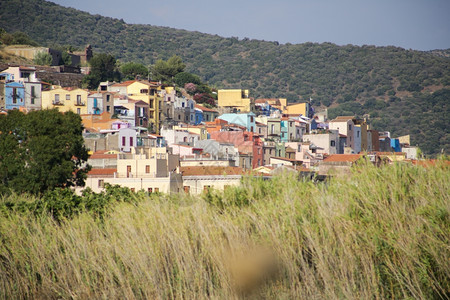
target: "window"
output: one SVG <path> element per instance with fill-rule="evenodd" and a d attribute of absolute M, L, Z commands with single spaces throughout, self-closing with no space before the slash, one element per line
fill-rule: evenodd
<path fill-rule="evenodd" d="M 259 133 L 261 134 L 262 133 L 262 129 L 260 127 L 259 129 Z"/>
<path fill-rule="evenodd" d="M 170 102 L 171 101 L 171 97 L 168 97 L 168 102 Z"/>
<path fill-rule="evenodd" d="M 129 142 L 130 140 L 130 147 L 133 147 L 133 137 L 130 137 Z"/>
<path fill-rule="evenodd" d="M 81 114 L 81 109 L 79 108 L 77 108 L 77 114 Z"/>
<path fill-rule="evenodd" d="M 35 86 L 31 86 L 31 104 L 35 104 L 35 100 L 36 96 Z"/>
<path fill-rule="evenodd" d="M 145 173 L 148 173 L 146 174 L 150 173 L 150 165 L 146 165 L 145 168 Z"/>
<path fill-rule="evenodd" d="M 81 95 L 77 95 L 77 103 L 81 103 Z"/>
<path fill-rule="evenodd" d="M 154 108 L 154 101 L 152 98 L 149 103 L 150 108 Z"/>
<path fill-rule="evenodd" d="M 135 188 L 131 188 L 131 192 L 135 193 L 133 192 L 135 192 Z"/>
<path fill-rule="evenodd" d="M 209 121 L 209 116 L 210 115 L 206 114 L 206 121 Z"/>
<path fill-rule="evenodd" d="M 183 101 L 182 105 L 183 109 L 185 107 L 185 103 Z"/>
<path fill-rule="evenodd" d="M 335 147 L 335 141 L 333 140 L 331 140 L 330 145 L 331 147 Z"/>
<path fill-rule="evenodd" d="M 140 92 L 142 94 L 148 94 L 148 89 L 141 89 Z"/>
<path fill-rule="evenodd" d="M 203 188 L 203 190 L 207 192 L 208 190 L 209 192 L 210 186 L 211 185 L 205 185 Z"/>
<path fill-rule="evenodd" d="M 189 194 L 190 190 L 190 186 L 184 186 L 183 188 L 185 193 Z"/>
<path fill-rule="evenodd" d="M 124 135 L 122 138 L 122 146 L 125 146 L 126 141 L 126 137 Z M 119 124 L 119 126 L 120 126 L 120 125 Z"/>
<path fill-rule="evenodd" d="M 13 92 L 12 97 L 13 95 L 12 103 L 15 104 L 17 103 L 17 92 L 16 88 L 13 88 Z"/>
<path fill-rule="evenodd" d="M 253 122 L 254 120 L 253 116 L 250 116 L 250 122 Z"/>
<path fill-rule="evenodd" d="M 104 186 L 104 180 L 103 179 L 99 179 L 98 182 L 98 186 L 99 188 L 103 188 Z"/>
<path fill-rule="evenodd" d="M 59 94 L 55 94 L 55 102 L 59 102 L 60 100 L 60 95 Z"/>
<path fill-rule="evenodd" d="M 275 126 L 273 123 L 271 126 L 271 134 L 273 134 L 275 130 Z"/>
<path fill-rule="evenodd" d="M 152 193 L 153 191 L 153 189 L 152 188 L 148 188 L 148 193 Z"/>
<path fill-rule="evenodd" d="M 70 94 L 66 94 L 66 100 L 70 100 Z"/>
<path fill-rule="evenodd" d="M 110 102 L 110 95 L 106 95 L 106 102 Z"/>
<path fill-rule="evenodd" d="M 254 132 L 254 130 L 253 126 L 251 126 L 250 131 L 253 132 Z"/>
<path fill-rule="evenodd" d="M 357 132 L 357 138 L 359 138 L 359 136 L 360 132 L 358 130 Z"/>
<path fill-rule="evenodd" d="M 110 106 L 106 106 L 106 111 L 109 112 L 110 112 Z"/>
<path fill-rule="evenodd" d="M 149 118 L 153 119 L 154 117 L 154 113 L 155 112 L 151 111 L 149 113 Z"/>
<path fill-rule="evenodd" d="M 348 130 L 352 130 L 352 125 L 348 125 Z"/>
<path fill-rule="evenodd" d="M 156 194 L 157 193 L 159 192 L 159 188 L 155 188 L 154 190 Z"/>
<path fill-rule="evenodd" d="M 193 117 L 194 116 L 190 115 L 191 122 L 193 119 Z"/>

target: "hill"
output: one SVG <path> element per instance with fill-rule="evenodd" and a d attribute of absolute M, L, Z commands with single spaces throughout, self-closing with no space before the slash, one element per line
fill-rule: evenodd
<path fill-rule="evenodd" d="M 450 97 L 450 59 L 446 54 L 448 50 L 424 52 L 404 49 L 396 47 L 355 46 L 351 45 L 339 46 L 329 43 L 280 44 L 276 42 L 233 38 L 224 38 L 220 36 L 156 26 L 127 24 L 122 20 L 90 14 L 41 0 L 5 0 L 0 3 L 0 26 L 10 32 L 23 31 L 41 45 L 72 45 L 78 48 L 90 43 L 95 51 L 112 53 L 122 61 L 134 61 L 152 65 L 158 58 L 167 59 L 175 54 L 180 56 L 187 65 L 187 70 L 200 76 L 211 85 L 220 88 L 249 88 L 253 97 L 284 97 L 293 102 L 306 101 L 312 98 L 315 106 L 328 107 L 331 118 L 339 114 L 370 114 L 375 129 L 391 131 L 394 136 L 411 132 L 413 145 L 418 144 L 426 154 L 436 154 L 442 150 L 449 152 L 450 134 L 447 128 L 450 123 L 450 109 L 447 104 Z"/>

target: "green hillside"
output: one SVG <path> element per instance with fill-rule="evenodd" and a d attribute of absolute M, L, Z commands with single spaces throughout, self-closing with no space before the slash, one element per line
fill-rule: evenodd
<path fill-rule="evenodd" d="M 450 94 L 450 59 L 446 54 L 449 50 L 424 52 L 392 47 L 356 46 L 351 45 L 339 46 L 329 43 L 280 44 L 276 42 L 233 38 L 224 38 L 214 35 L 149 25 L 130 25 L 121 20 L 90 14 L 41 0 L 5 0 L 0 2 L 0 26 L 9 32 L 22 31 L 42 45 L 72 45 L 78 48 L 90 43 L 95 51 L 112 53 L 122 61 L 134 61 L 152 65 L 158 58 L 167 59 L 175 54 L 180 56 L 187 65 L 187 71 L 197 74 L 211 85 L 220 88 L 249 88 L 253 97 L 284 97 L 293 102 L 309 100 L 312 96 L 314 106 L 329 107 L 330 117 L 340 114 L 369 114 L 375 129 L 391 131 L 394 136 L 411 132 L 413 145 L 418 144 L 426 154 L 435 154 L 443 150 L 449 153 L 450 135 L 448 128 L 450 123 L 450 109 L 448 105 Z"/>

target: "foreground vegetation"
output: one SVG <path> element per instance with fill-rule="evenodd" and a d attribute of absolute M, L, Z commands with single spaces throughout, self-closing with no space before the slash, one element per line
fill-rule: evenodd
<path fill-rule="evenodd" d="M 379 168 L 364 166 L 356 170 L 351 178 L 334 179 L 324 184 L 298 180 L 287 175 L 268 181 L 245 179 L 241 187 L 227 189 L 224 193 L 212 191 L 200 197 L 184 195 L 147 195 L 141 192 L 135 194 L 126 189 L 109 187 L 105 194 L 86 193 L 77 200 L 81 205 L 58 206 L 54 203 L 75 200 L 70 192 L 57 190 L 40 199 L 14 195 L 2 199 L 0 213 L 0 298 L 92 298 L 165 299 L 238 298 L 250 295 L 261 298 L 294 299 L 379 299 L 384 298 L 447 299 L 450 292 L 449 208 L 450 176 L 448 164 L 438 163 L 437 167 L 427 168 L 402 165 Z M 54 211 L 67 211 L 55 216 Z"/>

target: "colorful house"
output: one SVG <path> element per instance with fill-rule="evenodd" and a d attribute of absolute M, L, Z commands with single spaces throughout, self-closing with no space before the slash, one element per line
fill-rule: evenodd
<path fill-rule="evenodd" d="M 217 117 L 218 117 L 219 113 L 215 110 L 211 109 L 201 105 L 195 105 L 196 110 L 197 109 L 200 109 L 202 112 L 203 117 L 202 118 L 202 123 L 203 121 L 208 122 L 214 122 Z"/>
<path fill-rule="evenodd" d="M 251 132 L 255 132 L 256 125 L 255 124 L 255 114 L 251 112 L 249 113 L 243 113 L 237 114 L 233 113 L 223 114 L 217 118 L 227 121 L 230 124 L 235 124 L 246 128 L 247 131 Z"/>
<path fill-rule="evenodd" d="M 82 114 L 87 114 L 87 104 L 88 96 L 89 92 L 87 90 L 75 87 L 76 88 L 58 88 L 47 91 L 42 91 L 42 109 L 49 109 L 56 108 L 62 112 L 71 111 L 81 115 Z"/>
<path fill-rule="evenodd" d="M 233 112 L 250 112 L 255 110 L 255 104 L 253 99 L 249 97 L 249 90 L 235 89 L 229 89 L 225 90 L 218 90 L 218 107 L 226 108 Z"/>

